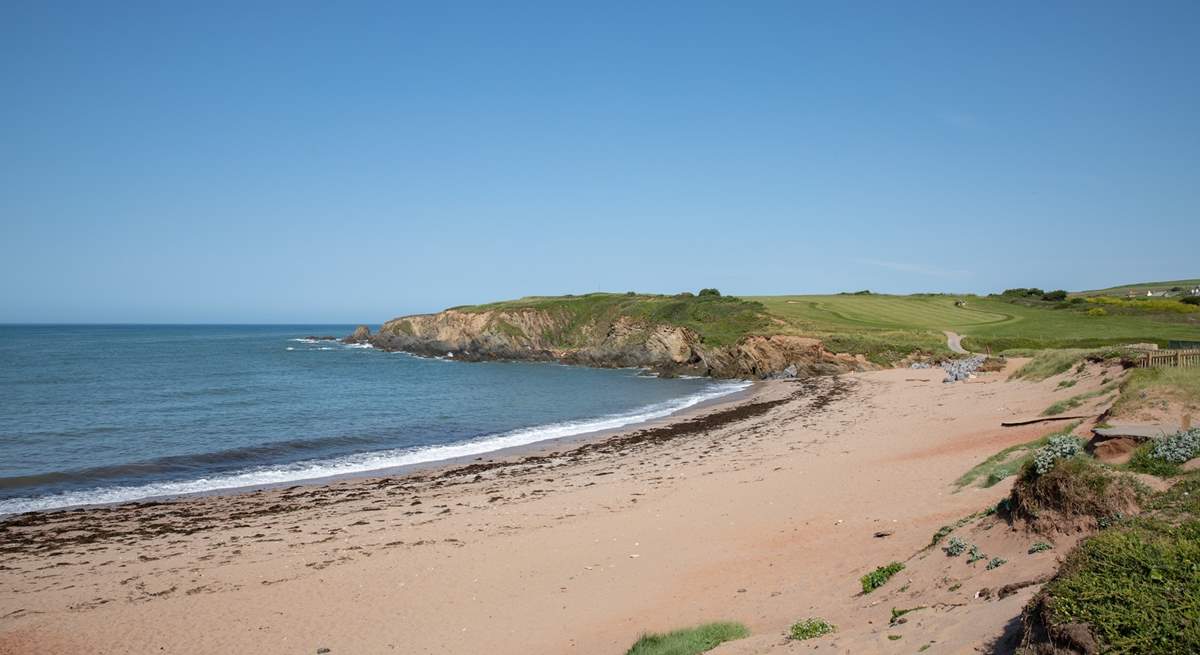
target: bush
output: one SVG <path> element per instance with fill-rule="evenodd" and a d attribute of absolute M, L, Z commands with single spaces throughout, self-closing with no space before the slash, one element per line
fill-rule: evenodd
<path fill-rule="evenodd" d="M 811 617 L 798 622 L 792 625 L 788 634 L 788 638 L 792 640 L 806 640 L 832 633 L 836 631 L 836 626 L 819 617 Z"/>
<path fill-rule="evenodd" d="M 1045 293 L 1041 296 L 1042 300 L 1047 301 L 1053 301 L 1058 302 L 1065 301 L 1067 297 L 1067 291 L 1059 289 L 1061 290 L 1056 290 Z"/>
<path fill-rule="evenodd" d="M 956 557 L 962 554 L 966 549 L 967 545 L 964 541 L 957 537 L 952 537 L 949 541 L 946 547 L 943 548 L 947 555 L 951 557 Z"/>
<path fill-rule="evenodd" d="M 1189 297 L 1181 298 L 1180 302 L 1191 305 L 1200 305 L 1200 296 L 1187 296 Z"/>
<path fill-rule="evenodd" d="M 703 297 L 711 296 L 716 297 L 720 297 L 721 295 L 720 290 L 713 288 L 705 288 L 698 291 L 698 296 Z"/>
<path fill-rule="evenodd" d="M 1070 435 L 1058 435 L 1050 438 L 1047 444 L 1036 452 L 1032 463 L 1034 469 L 1038 475 L 1042 475 L 1050 471 L 1059 460 L 1072 458 L 1080 454 L 1083 449 L 1078 440 Z"/>
<path fill-rule="evenodd" d="M 1200 456 L 1200 428 L 1194 428 L 1178 432 L 1155 443 L 1151 452 L 1153 458 L 1176 464 L 1182 464 L 1193 458 Z"/>
<path fill-rule="evenodd" d="M 727 622 L 723 623 L 711 623 L 692 628 L 679 630 L 664 634 L 645 634 L 627 651 L 625 655 L 697 655 L 712 649 L 724 642 L 743 638 L 749 635 L 748 629 L 743 624 Z"/>
<path fill-rule="evenodd" d="M 1053 549 L 1051 545 L 1045 542 L 1036 542 L 1027 550 L 1028 554 L 1033 554 L 1041 552 Z"/>
<path fill-rule="evenodd" d="M 986 570 L 990 570 L 1000 567 L 1008 561 L 1000 557 L 996 557 L 991 559 L 986 566 Z"/>
<path fill-rule="evenodd" d="M 1086 314 L 1089 316 L 1098 317 L 1105 316 L 1109 313 L 1103 308 L 1095 307 L 1087 310 Z"/>
<path fill-rule="evenodd" d="M 880 587 L 884 584 L 897 573 L 905 568 L 905 565 L 899 562 L 892 562 L 888 564 L 877 568 L 873 571 L 863 576 L 860 580 L 863 593 L 868 593 Z"/>

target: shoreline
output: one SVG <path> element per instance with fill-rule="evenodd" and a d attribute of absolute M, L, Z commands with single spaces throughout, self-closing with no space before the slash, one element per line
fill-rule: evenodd
<path fill-rule="evenodd" d="M 562 652 L 621 653 L 645 631 L 659 632 L 713 620 L 742 620 L 753 634 L 727 653 L 794 653 L 811 647 L 781 641 L 788 625 L 805 615 L 819 615 L 842 627 L 835 639 L 838 652 L 879 652 L 890 645 L 886 632 L 906 631 L 905 644 L 929 644 L 928 654 L 956 653 L 993 643 L 1038 588 L 1033 584 L 1003 599 L 980 597 L 975 590 L 1034 579 L 1053 569 L 1055 552 L 1029 557 L 1027 536 L 995 525 L 968 526 L 989 554 L 1011 561 L 995 572 L 926 552 L 931 533 L 1000 500 L 1011 483 L 954 491 L 958 476 L 1001 449 L 1042 437 L 1041 426 L 1001 428 L 1001 421 L 1042 411 L 1058 380 L 1004 382 L 1005 373 L 982 373 L 977 380 L 944 386 L 941 370 L 892 370 L 762 383 L 732 399 L 600 438 L 541 444 L 520 454 L 487 457 L 394 476 L 365 477 L 229 494 L 25 514 L 0 521 L 0 652 L 91 653 L 315 652 L 496 653 Z M 907 580 L 863 598 L 857 578 L 886 561 L 905 561 Z M 888 626 L 888 607 L 929 607 L 903 627 Z M 1103 376 L 1090 374 L 1073 391 L 1100 388 Z"/>
<path fill-rule="evenodd" d="M 546 454 L 554 450 L 594 440 L 603 440 L 617 435 L 686 420 L 706 410 L 749 401 L 766 382 L 747 380 L 748 386 L 713 398 L 708 398 L 674 411 L 664 416 L 649 418 L 613 428 L 604 428 L 558 437 L 552 437 L 482 452 L 395 466 L 387 466 L 359 471 L 209 489 L 177 493 L 154 494 L 121 500 L 79 503 L 13 512 L 0 512 L 0 524 L 12 518 L 32 513 L 51 512 L 120 506 L 127 504 L 181 500 L 195 497 L 232 496 L 266 490 L 298 486 L 317 486 L 341 482 L 410 475 L 457 467 L 473 462 L 520 458 L 530 455 Z M 430 447 L 459 447 L 472 443 L 466 442 L 437 444 Z M 535 425 L 525 429 L 543 429 L 557 424 Z M 482 435 L 474 439 L 502 436 L 508 432 L 492 435 Z M 600 417 L 582 420 L 599 421 Z M 731 382 L 713 379 L 715 383 Z"/>

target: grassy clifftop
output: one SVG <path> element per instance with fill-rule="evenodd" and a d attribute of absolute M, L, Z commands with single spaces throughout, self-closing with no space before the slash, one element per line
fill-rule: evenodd
<path fill-rule="evenodd" d="M 948 353 L 944 331 L 953 331 L 963 335 L 966 348 L 998 352 L 1011 349 L 1091 348 L 1135 342 L 1154 342 L 1165 345 L 1168 340 L 1200 340 L 1200 308 L 1175 302 L 1168 312 L 1148 301 L 1122 300 L 1123 305 L 1103 302 L 1107 297 L 1054 302 L 993 296 L 930 294 L 898 296 L 865 293 L 830 295 L 769 296 L 740 298 L 708 294 L 653 295 L 629 292 L 549 297 L 537 296 L 486 304 L 451 308 L 466 313 L 537 310 L 555 317 L 553 343 L 566 347 L 582 345 L 597 330 L 624 318 L 647 324 L 662 324 L 687 328 L 699 335 L 705 346 L 729 346 L 750 335 L 787 335 L 819 338 L 832 352 L 861 354 L 877 364 L 890 365 L 916 351 L 940 354 Z M 518 337 L 520 328 L 496 321 L 495 330 Z"/>
<path fill-rule="evenodd" d="M 454 307 L 456 311 L 471 312 L 537 310 L 570 318 L 560 338 L 567 345 L 586 326 L 610 324 L 622 316 L 653 324 L 665 324 L 688 328 L 699 334 L 705 344 L 715 346 L 732 345 L 745 335 L 769 332 L 770 322 L 761 303 L 726 296 L 685 294 L 671 295 L 593 293 L 579 296 L 536 296 L 481 305 Z"/>

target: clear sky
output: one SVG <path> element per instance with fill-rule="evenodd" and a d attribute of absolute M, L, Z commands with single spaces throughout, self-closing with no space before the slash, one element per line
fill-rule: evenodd
<path fill-rule="evenodd" d="M 1200 277 L 1200 2 L 556 2 L 530 3 L 78 2 L 9 0 L 0 11 L 0 321 L 191 322 L 378 322 L 398 314 L 532 294 L 584 293 L 592 290 L 671 292 L 715 286 L 727 293 L 993 291 L 1013 286 L 1082 289 L 1135 281 Z"/>

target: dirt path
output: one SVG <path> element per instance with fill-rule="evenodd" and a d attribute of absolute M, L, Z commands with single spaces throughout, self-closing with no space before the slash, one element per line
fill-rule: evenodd
<path fill-rule="evenodd" d="M 943 331 L 947 338 L 947 345 L 952 352 L 960 354 L 971 354 L 961 346 L 961 341 L 962 337 L 957 333 L 950 331 Z"/>

